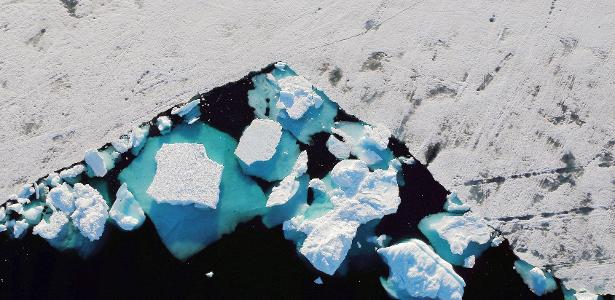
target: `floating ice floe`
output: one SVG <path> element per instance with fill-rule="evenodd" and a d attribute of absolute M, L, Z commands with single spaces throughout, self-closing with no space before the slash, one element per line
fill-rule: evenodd
<path fill-rule="evenodd" d="M 557 288 L 557 284 L 551 274 L 531 265 L 523 260 L 517 260 L 514 264 L 514 269 L 519 273 L 522 278 L 524 282 L 530 289 L 535 295 L 541 296 L 548 293 L 553 291 Z"/>
<path fill-rule="evenodd" d="M 72 187 L 66 183 L 62 184 L 51 189 L 47 195 L 46 199 L 46 203 L 53 208 L 58 209 L 66 214 L 70 214 L 74 211 L 75 207 L 74 201 L 75 199 Z"/>
<path fill-rule="evenodd" d="M 305 256 L 315 268 L 329 275 L 334 274 L 346 256 L 359 226 L 371 220 L 378 219 L 388 214 L 395 213 L 400 202 L 399 191 L 396 179 L 399 165 L 391 163 L 390 169 L 370 171 L 364 161 L 356 160 L 344 160 L 335 165 L 331 173 L 331 185 L 329 186 L 321 180 L 314 180 L 309 185 L 316 190 L 325 191 L 332 205 L 331 209 L 314 216 L 307 214 L 299 215 L 284 223 L 283 228 L 287 237 L 292 239 L 296 232 L 306 234 L 305 240 L 301 242 L 299 237 L 295 238 L 299 245 L 299 252 Z"/>
<path fill-rule="evenodd" d="M 33 184 L 24 184 L 22 188 L 17 195 L 18 198 L 28 198 L 34 194 L 35 192 L 35 188 L 31 185 Z"/>
<path fill-rule="evenodd" d="M 604 299 L 602 296 L 590 293 L 584 290 L 578 291 L 570 290 L 563 287 L 562 286 L 564 296 L 564 300 L 599 300 Z"/>
<path fill-rule="evenodd" d="M 33 228 L 33 234 L 38 235 L 46 239 L 53 239 L 57 237 L 64 227 L 69 221 L 67 214 L 61 211 L 55 211 L 49 216 L 48 220 L 44 219 Z"/>
<path fill-rule="evenodd" d="M 280 88 L 279 96 L 279 100 L 277 104 L 277 107 L 283 110 L 288 117 L 295 120 L 299 119 L 312 107 L 318 109 L 323 103 L 323 99 L 313 91 L 312 84 L 302 76 L 288 76 L 290 77 L 285 77 L 278 80 L 278 84 Z"/>
<path fill-rule="evenodd" d="M 127 152 L 132 147 L 132 143 L 130 135 L 122 135 L 120 138 L 115 141 L 111 143 L 113 147 L 117 152 L 122 154 L 123 153 Z"/>
<path fill-rule="evenodd" d="M 491 242 L 491 246 L 494 247 L 498 247 L 504 241 L 504 237 L 500 235 L 499 235 L 495 237 L 494 237 Z"/>
<path fill-rule="evenodd" d="M 319 277 L 315 279 L 314 282 L 314 283 L 318 285 L 322 285 L 323 283 L 323 281 L 321 277 Z"/>
<path fill-rule="evenodd" d="M 78 176 L 79 176 L 84 172 L 86 168 L 83 164 L 78 164 L 68 169 L 64 170 L 59 173 L 60 178 L 65 181 L 73 181 L 72 183 L 76 183 L 74 181 L 76 181 Z M 106 174 L 106 169 L 105 167 L 104 173 Z M 87 153 L 86 151 L 86 155 L 87 157 Z"/>
<path fill-rule="evenodd" d="M 255 119 L 245 130 L 242 135 L 235 153 L 239 159 L 249 166 L 256 162 L 264 162 L 270 160 L 275 154 L 282 135 L 282 128 L 280 124 L 271 120 L 267 120 Z"/>
<path fill-rule="evenodd" d="M 444 210 L 445 210 L 452 213 L 462 213 L 466 212 L 470 210 L 470 206 L 466 204 L 459 198 L 455 192 L 453 192 L 448 195 L 447 196 L 446 201 L 444 205 Z"/>
<path fill-rule="evenodd" d="M 424 218 L 419 224 L 419 228 L 423 234 L 427 237 L 436 250 L 437 253 L 449 262 L 455 265 L 465 265 L 465 261 L 468 257 L 473 256 L 477 257 L 485 250 L 489 247 L 493 230 L 487 225 L 483 219 L 469 214 L 461 215 L 456 215 L 448 213 L 438 213 Z"/>
<path fill-rule="evenodd" d="M 200 99 L 195 99 L 179 107 L 176 107 L 172 109 L 171 113 L 178 116 L 182 117 L 187 124 L 192 124 L 198 120 L 201 115 L 200 108 L 199 110 Z"/>
<path fill-rule="evenodd" d="M 211 272 L 206 273 L 206 275 L 208 278 L 212 278 L 214 276 L 214 272 L 213 271 L 209 271 Z"/>
<path fill-rule="evenodd" d="M 110 217 L 112 218 L 121 229 L 128 231 L 134 230 L 142 225 L 145 219 L 144 211 L 135 199 L 133 195 L 128 189 L 125 183 L 121 185 L 116 194 L 116 199 L 109 212 Z"/>
<path fill-rule="evenodd" d="M 175 205 L 188 205 L 193 204 L 198 207 L 215 209 L 218 204 L 220 184 L 223 166 L 209 158 L 202 144 L 177 143 L 179 144 L 164 144 L 156 154 L 156 174 L 147 192 L 152 197 L 159 203 L 167 203 Z"/>
<path fill-rule="evenodd" d="M 72 212 L 71 217 L 73 224 L 78 228 L 82 235 L 91 241 L 98 240 L 102 235 L 108 215 L 108 205 L 100 193 L 89 185 L 84 185 L 78 182 L 73 188 L 75 199 L 75 210 Z"/>
<path fill-rule="evenodd" d="M 341 159 L 347 159 L 350 155 L 351 148 L 350 145 L 340 140 L 333 135 L 331 135 L 328 140 L 327 139 L 326 145 L 330 153 L 332 153 L 336 158 Z"/>
<path fill-rule="evenodd" d="M 301 183 L 298 179 L 306 173 L 308 160 L 307 152 L 303 150 L 300 154 L 290 174 L 283 179 L 278 185 L 273 188 L 268 198 L 266 205 L 268 207 L 282 205 L 288 202 L 298 191 Z"/>
<path fill-rule="evenodd" d="M 352 122 L 336 122 L 332 133 L 337 134 L 343 138 L 343 143 L 347 145 L 350 149 L 350 153 L 365 162 L 371 167 L 386 168 L 387 162 L 393 159 L 393 154 L 387 147 L 391 132 L 386 126 L 373 126 L 362 123 Z"/>
<path fill-rule="evenodd" d="M 240 161 L 241 168 L 248 175 L 259 177 L 268 181 L 275 181 L 283 179 L 290 173 L 299 154 L 299 146 L 296 139 L 287 131 L 282 129 L 281 125 L 277 121 L 256 119 L 245 129 L 241 137 L 235 152 Z"/>
<path fill-rule="evenodd" d="M 475 264 L 475 257 L 474 255 L 470 255 L 464 259 L 463 267 L 468 268 L 473 268 L 473 267 Z"/>
<path fill-rule="evenodd" d="M 385 280 L 381 280 L 383 286 L 391 296 L 399 299 L 416 298 L 427 298 L 447 300 L 461 300 L 464 292 L 465 282 L 460 276 L 456 274 L 452 266 L 436 254 L 431 247 L 419 240 L 413 239 L 412 240 L 376 250 L 384 259 L 389 267 L 390 273 L 389 278 Z"/>
<path fill-rule="evenodd" d="M 156 119 L 156 124 L 157 128 L 161 134 L 165 134 L 169 132 L 172 126 L 172 120 L 167 116 L 161 116 Z"/>
<path fill-rule="evenodd" d="M 91 149 L 86 151 L 84 159 L 89 169 L 94 176 L 99 177 L 104 177 L 107 173 L 113 166 L 113 159 L 108 153 Z"/>
<path fill-rule="evenodd" d="M 133 129 L 130 135 L 130 149 L 132 154 L 134 155 L 138 155 L 141 150 L 144 146 L 148 137 L 150 126 L 146 124 Z"/>
<path fill-rule="evenodd" d="M 29 223 L 25 220 L 18 220 L 13 222 L 13 233 L 15 238 L 19 238 L 28 228 L 29 227 Z"/>

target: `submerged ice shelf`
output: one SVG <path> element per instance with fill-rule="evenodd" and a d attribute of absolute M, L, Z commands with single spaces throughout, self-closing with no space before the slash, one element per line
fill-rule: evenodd
<path fill-rule="evenodd" d="M 385 126 L 368 124 L 348 115 L 321 91 L 284 64 L 278 64 L 250 77 L 251 87 L 243 98 L 209 102 L 206 95 L 200 95 L 183 105 L 171 109 L 100 149 L 86 151 L 83 162 L 53 173 L 33 184 L 26 185 L 0 209 L 0 228 L 16 238 L 24 236 L 29 229 L 59 250 L 74 250 L 84 257 L 90 256 L 105 243 L 106 225 L 138 234 L 141 226 L 150 221 L 166 249 L 177 259 L 185 261 L 230 235 L 242 224 L 257 219 L 269 230 L 276 231 L 295 246 L 297 254 L 307 261 L 306 268 L 318 275 L 310 280 L 322 286 L 337 277 L 344 277 L 354 262 L 369 257 L 389 269 L 388 277 L 380 273 L 382 287 L 394 298 L 420 297 L 461 300 L 466 285 L 456 267 L 471 268 L 480 262 L 482 253 L 503 241 L 452 192 L 433 214 L 417 216 L 424 219 L 417 225 L 424 236 L 408 234 L 392 238 L 378 227 L 381 219 L 396 215 L 406 202 L 417 200 L 403 197 L 404 185 L 411 184 L 403 170 L 416 163 Z M 557 284 L 553 279 L 541 282 L 535 267 L 528 273 L 522 265 L 514 264 L 524 280 L 536 294 L 552 291 Z M 403 219 L 398 226 L 409 226 L 410 222 Z"/>

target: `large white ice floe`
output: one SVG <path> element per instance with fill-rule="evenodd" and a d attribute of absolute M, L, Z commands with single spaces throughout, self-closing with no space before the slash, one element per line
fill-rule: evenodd
<path fill-rule="evenodd" d="M 133 230 L 141 226 L 146 218 L 143 210 L 132 194 L 128 189 L 126 183 L 121 185 L 116 194 L 116 199 L 109 212 L 110 217 L 114 220 L 119 227 L 128 231 Z"/>
<path fill-rule="evenodd" d="M 419 240 L 413 239 L 408 241 L 384 248 L 377 249 L 377 252 L 384 258 L 390 269 L 390 273 L 389 278 L 382 282 L 386 290 L 394 297 L 400 299 L 406 299 L 411 297 L 420 298 L 427 298 L 447 300 L 461 300 L 463 296 L 465 284 L 464 280 L 455 272 L 452 266 L 437 255 L 430 246 Z"/>
<path fill-rule="evenodd" d="M 283 227 L 288 237 L 291 232 L 299 232 L 307 235 L 304 241 L 300 243 L 299 252 L 305 256 L 315 268 L 330 275 L 334 274 L 346 256 L 359 226 L 371 220 L 379 219 L 388 214 L 396 212 L 400 202 L 397 175 L 399 164 L 391 163 L 387 170 L 378 169 L 371 173 L 364 161 L 356 160 L 345 160 L 338 163 L 331 172 L 332 187 L 328 187 L 322 180 L 315 179 L 310 182 L 311 187 L 327 194 L 333 207 L 321 215 L 313 218 L 305 215 L 296 216 L 284 223 Z"/>
<path fill-rule="evenodd" d="M 72 223 L 78 228 L 82 235 L 89 239 L 91 241 L 98 240 L 102 235 L 108 215 L 108 205 L 100 193 L 89 185 L 88 184 L 84 185 L 80 183 L 76 183 L 73 188 L 75 200 L 75 209 L 71 215 Z"/>
<path fill-rule="evenodd" d="M 278 122 L 264 119 L 255 119 L 246 129 L 243 133 L 235 152 L 238 158 L 242 160 L 245 164 L 250 165 L 256 162 L 270 160 L 276 152 L 276 149 L 282 136 L 282 127 Z"/>
<path fill-rule="evenodd" d="M 522 260 L 517 260 L 514 264 L 514 268 L 519 274 L 522 278 L 524 282 L 530 289 L 535 295 L 541 296 L 554 290 L 557 288 L 557 284 L 551 274 Z"/>
<path fill-rule="evenodd" d="M 307 170 L 308 157 L 306 151 L 302 151 L 296 161 L 290 174 L 283 179 L 277 186 L 273 187 L 272 191 L 267 200 L 266 207 L 269 207 L 286 204 L 298 191 L 301 184 L 298 178 L 305 174 Z"/>
<path fill-rule="evenodd" d="M 155 158 L 157 166 L 156 173 L 152 182 L 147 191 L 147 193 L 159 203 L 168 203 L 174 205 L 188 205 L 193 204 L 197 207 L 201 207 L 216 208 L 219 198 L 219 194 L 220 184 L 223 166 L 209 158 L 202 144 L 180 143 L 175 144 L 164 144 L 156 154 Z"/>
<path fill-rule="evenodd" d="M 283 110 L 286 114 L 286 115 L 292 119 L 300 119 L 311 107 L 318 108 L 322 105 L 323 99 L 314 92 L 312 84 L 302 76 L 290 76 L 279 79 L 277 82 L 280 89 L 277 107 Z"/>

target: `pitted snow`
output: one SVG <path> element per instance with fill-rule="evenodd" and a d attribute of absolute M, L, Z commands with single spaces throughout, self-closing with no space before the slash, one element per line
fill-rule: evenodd
<path fill-rule="evenodd" d="M 412 297 L 429 298 L 447 300 L 461 300 L 464 292 L 465 282 L 460 276 L 456 274 L 452 266 L 437 255 L 430 246 L 419 240 L 413 239 L 409 241 L 376 250 L 386 261 L 390 270 L 390 275 L 387 281 L 388 288 L 396 294 L 407 294 Z"/>
<path fill-rule="evenodd" d="M 323 101 L 321 97 L 314 92 L 312 84 L 302 76 L 291 76 L 282 78 L 277 81 L 280 88 L 279 100 L 276 104 L 278 108 L 283 109 L 291 119 L 300 119 L 311 107 L 318 108 L 322 105 Z"/>
<path fill-rule="evenodd" d="M 293 230 L 308 234 L 299 250 L 312 264 L 316 269 L 331 275 L 335 273 L 347 254 L 359 226 L 371 220 L 381 218 L 386 215 L 396 212 L 401 200 L 398 195 L 399 191 L 396 178 L 398 165 L 391 164 L 388 170 L 377 170 L 371 173 L 366 164 L 359 160 L 345 160 L 338 163 L 331 172 L 334 189 L 326 191 L 334 208 L 321 216 L 313 219 L 308 219 L 301 215 L 294 217 L 283 225 L 284 230 Z M 313 179 L 310 183 L 311 187 L 321 190 L 326 190 L 324 183 L 318 179 Z"/>
<path fill-rule="evenodd" d="M 188 205 L 193 204 L 198 207 L 203 207 L 216 208 L 219 197 L 219 188 L 223 166 L 211 160 L 207 155 L 204 146 L 200 144 L 179 143 L 177 144 L 164 144 L 158 151 L 155 157 L 157 165 L 156 173 L 152 182 L 147 191 L 147 194 L 154 198 L 157 203 L 167 203 L 175 205 Z"/>
<path fill-rule="evenodd" d="M 297 192 L 301 183 L 296 179 L 303 175 L 304 175 L 307 170 L 307 166 L 308 160 L 307 151 L 301 152 L 296 161 L 290 174 L 285 177 L 278 185 L 273 188 L 271 194 L 270 194 L 265 207 L 269 207 L 286 204 Z"/>
<path fill-rule="evenodd" d="M 278 122 L 264 119 L 255 119 L 246 129 L 243 133 L 235 152 L 238 158 L 248 165 L 258 161 L 267 161 L 273 157 L 282 135 L 282 127 Z"/>

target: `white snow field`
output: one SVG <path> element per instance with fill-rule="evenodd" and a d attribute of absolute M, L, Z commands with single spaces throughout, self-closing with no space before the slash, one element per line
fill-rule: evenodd
<path fill-rule="evenodd" d="M 74 7 L 67 7 L 60 1 L 0 1 L 0 202 L 25 184 L 82 159 L 85 150 L 99 147 L 170 107 L 186 101 L 195 94 L 235 80 L 276 61 L 284 61 L 346 109 L 365 122 L 386 125 L 422 163 L 427 163 L 436 179 L 470 205 L 475 213 L 488 218 L 490 225 L 499 228 L 521 258 L 536 266 L 549 265 L 568 287 L 595 293 L 615 293 L 615 267 L 614 228 L 615 170 L 613 163 L 615 102 L 613 98 L 615 66 L 615 2 L 607 0 L 591 1 L 526 1 L 505 5 L 497 1 L 476 0 L 356 1 L 351 2 L 311 1 L 149 1 L 120 2 L 79 0 Z"/>

